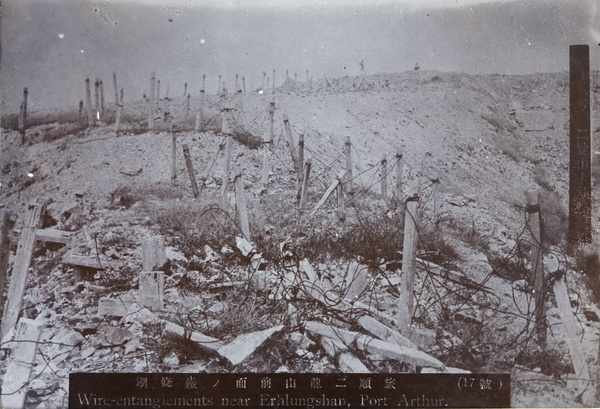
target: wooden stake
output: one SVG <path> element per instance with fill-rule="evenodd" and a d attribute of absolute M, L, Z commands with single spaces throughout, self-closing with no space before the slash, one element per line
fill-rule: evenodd
<path fill-rule="evenodd" d="M 225 161 L 224 166 L 222 183 L 221 190 L 221 201 L 224 206 L 225 202 L 225 197 L 230 178 L 231 153 L 232 151 L 232 136 L 228 134 L 226 138 L 225 157 Z"/>
<path fill-rule="evenodd" d="M 402 270 L 400 296 L 400 320 L 402 327 L 400 332 L 408 330 L 411 324 L 414 311 L 414 288 L 417 239 L 417 222 L 418 214 L 419 196 L 416 194 L 406 201 L 405 224 L 402 257 Z"/>
<path fill-rule="evenodd" d="M 353 186 L 352 159 L 352 145 L 350 137 L 348 136 L 345 143 L 346 168 L 346 178 L 345 182 L 347 191 L 351 194 L 353 190 Z"/>
<path fill-rule="evenodd" d="M 388 174 L 387 163 L 387 157 L 384 153 L 381 163 L 382 169 L 381 191 L 382 198 L 384 201 L 387 200 L 387 178 Z"/>
<path fill-rule="evenodd" d="M 22 318 L 19 322 L 14 338 L 15 342 L 12 351 L 12 359 L 7 366 L 2 387 L 2 393 L 0 401 L 0 407 L 7 408 L 25 408 L 27 393 L 29 388 L 27 386 L 30 378 L 41 333 L 40 323 L 30 319 Z"/>
<path fill-rule="evenodd" d="M 261 90 L 264 91 L 266 90 L 265 87 L 266 72 L 264 71 L 262 72 L 263 74 L 261 86 Z"/>
<path fill-rule="evenodd" d="M 118 92 L 117 79 L 116 72 L 117 71 L 113 72 L 113 81 L 115 97 L 115 106 L 118 107 L 119 103 L 119 96 Z"/>
<path fill-rule="evenodd" d="M 28 89 L 26 86 L 23 91 L 23 132 L 24 134 L 27 128 L 28 107 Z"/>
<path fill-rule="evenodd" d="M 274 120 L 275 106 L 275 102 L 270 102 L 269 111 L 269 118 L 270 126 L 269 137 L 269 141 L 274 141 Z M 272 146 L 268 148 L 272 149 Z"/>
<path fill-rule="evenodd" d="M 79 123 L 81 127 L 85 126 L 86 120 L 86 119 L 84 116 L 83 109 L 84 105 L 83 100 L 80 100 L 79 105 L 79 112 L 78 110 L 79 118 Z"/>
<path fill-rule="evenodd" d="M 272 93 L 275 94 L 275 69 L 273 69 L 273 79 L 272 83 L 273 83 Z"/>
<path fill-rule="evenodd" d="M 298 151 L 298 168 L 299 166 L 298 175 L 298 179 L 299 185 L 301 188 L 302 184 L 303 178 L 303 173 L 304 169 L 302 169 L 302 165 L 304 162 L 304 134 L 300 134 L 299 136 Z"/>
<path fill-rule="evenodd" d="M 532 236 L 532 247 L 530 255 L 530 262 L 534 270 L 534 291 L 536 322 L 536 330 L 538 342 L 542 348 L 546 347 L 546 325 L 544 280 L 543 261 L 541 235 L 541 217 L 539 203 L 539 193 L 536 191 L 526 191 L 526 196 L 528 221 L 527 225 Z"/>
<path fill-rule="evenodd" d="M 148 124 L 149 130 L 153 130 L 154 128 L 154 114 L 155 104 L 154 100 L 155 92 L 155 85 L 156 77 L 155 72 L 151 72 L 150 94 L 149 92 L 150 98 L 148 114 Z"/>
<path fill-rule="evenodd" d="M 236 198 L 239 215 L 240 226 L 243 234 L 246 240 L 251 241 L 248 217 L 247 211 L 246 200 L 244 192 L 243 175 L 240 167 L 238 166 L 235 171 L 235 180 Z"/>
<path fill-rule="evenodd" d="M 0 218 L 1 227 L 0 232 L 0 317 L 4 317 L 4 312 L 5 298 L 4 294 L 6 285 L 8 278 L 8 269 L 10 256 L 11 240 L 12 231 L 15 223 L 15 221 L 11 213 L 6 210 L 2 210 Z"/>
<path fill-rule="evenodd" d="M 201 125 L 204 121 L 203 107 L 204 103 L 205 92 L 204 88 L 200 90 L 200 100 L 198 113 L 196 118 L 195 131 L 199 132 Z"/>
<path fill-rule="evenodd" d="M 263 143 L 263 159 L 262 176 L 261 181 L 263 192 L 267 189 L 269 173 L 269 150 L 272 143 L 271 137 L 269 132 L 266 137 Z"/>
<path fill-rule="evenodd" d="M 304 173 L 301 193 L 299 205 L 299 210 L 301 211 L 303 210 L 306 199 L 308 187 L 310 173 L 312 162 L 311 158 L 307 159 L 304 168 Z"/>
<path fill-rule="evenodd" d="M 242 81 L 243 89 L 242 89 L 244 96 L 246 93 L 246 84 L 245 77 L 242 77 Z"/>
<path fill-rule="evenodd" d="M 35 234 L 40 218 L 42 211 L 42 206 L 38 204 L 30 204 L 24 219 L 24 224 L 19 242 L 15 259 L 13 265 L 11 279 L 8 292 L 6 308 L 1 324 L 0 339 L 3 339 L 8 332 L 15 327 L 21 310 L 21 304 L 25 289 L 27 275 L 31 261 L 32 254 L 35 241 Z"/>
<path fill-rule="evenodd" d="M 433 198 L 434 206 L 433 204 L 434 210 L 433 209 L 434 215 L 434 220 L 436 224 L 437 224 L 441 216 L 441 201 L 439 195 L 440 185 L 440 181 L 439 177 L 435 176 L 431 181 L 433 185 Z"/>
<path fill-rule="evenodd" d="M 184 87 L 184 92 L 183 97 L 185 98 L 188 93 L 187 92 L 187 88 L 188 84 L 189 83 L 185 82 Z"/>
<path fill-rule="evenodd" d="M 159 79 L 157 79 L 156 94 L 156 106 L 157 110 L 159 108 L 160 94 L 160 88 L 161 80 Z"/>
<path fill-rule="evenodd" d="M 104 114 L 104 107 L 105 109 L 104 100 L 104 95 L 103 82 L 104 81 L 100 80 L 100 114 L 103 118 Z"/>
<path fill-rule="evenodd" d="M 198 199 L 199 193 L 196 178 L 191 159 L 188 145 L 183 143 L 183 152 L 187 168 L 191 183 L 192 189 L 193 195 L 194 193 L 194 198 Z"/>
<path fill-rule="evenodd" d="M 238 76 L 240 75 L 236 74 L 235 77 L 235 93 L 237 93 L 239 89 L 238 80 Z"/>
<path fill-rule="evenodd" d="M 402 158 L 402 154 L 397 150 L 396 157 L 396 198 L 400 203 L 404 201 L 403 192 L 402 182 L 403 174 L 403 166 L 404 166 Z"/>
<path fill-rule="evenodd" d="M 291 128 L 287 114 L 284 114 L 283 117 L 284 126 L 287 138 L 286 141 L 291 154 L 293 165 L 296 172 L 299 173 L 300 169 L 299 168 L 298 159 L 296 153 L 293 139 L 291 131 Z"/>
<path fill-rule="evenodd" d="M 19 131 L 21 134 L 21 142 L 22 146 L 26 142 L 25 137 L 25 130 L 23 121 L 24 115 L 24 107 L 22 102 L 20 105 L 20 107 L 18 119 L 18 123 L 17 127 Z"/>
<path fill-rule="evenodd" d="M 87 77 L 85 81 L 86 85 L 86 105 L 88 117 L 88 127 L 90 127 L 94 125 L 94 120 L 93 109 L 91 100 L 91 96 L 90 81 Z"/>
<path fill-rule="evenodd" d="M 176 164 L 176 135 L 174 131 L 173 130 L 173 126 L 171 123 L 170 129 L 172 137 L 172 166 L 171 179 L 171 183 L 173 187 L 176 185 L 176 178 L 177 174 L 176 169 L 177 171 Z"/>
<path fill-rule="evenodd" d="M 190 101 L 191 95 L 189 94 L 187 94 L 186 102 L 185 107 L 185 117 L 187 118 L 189 117 L 190 109 Z"/>
<path fill-rule="evenodd" d="M 122 88 L 121 87 L 120 96 L 120 102 L 121 103 L 117 102 L 117 106 L 115 124 L 115 131 L 118 135 L 119 131 L 120 123 L 122 114 L 123 106 L 124 89 Z"/>
<path fill-rule="evenodd" d="M 98 79 L 96 79 L 95 82 L 95 94 L 94 92 L 95 100 L 95 110 L 94 115 L 96 119 L 99 119 L 100 105 L 100 99 L 99 90 L 100 84 Z"/>
<path fill-rule="evenodd" d="M 220 95 L 221 93 L 221 80 L 222 76 L 220 75 L 219 74 L 218 81 L 218 88 L 217 95 Z"/>
<path fill-rule="evenodd" d="M 340 182 L 337 187 L 338 215 L 343 215 L 345 211 L 345 187 L 344 185 L 345 171 L 344 174 L 340 180 Z"/>

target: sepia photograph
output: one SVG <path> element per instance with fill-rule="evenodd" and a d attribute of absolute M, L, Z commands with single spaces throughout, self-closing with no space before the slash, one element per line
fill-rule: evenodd
<path fill-rule="evenodd" d="M 3 0 L 0 11 L 0 409 L 111 408 L 403 408 L 464 407 L 572 408 L 600 406 L 600 2 L 591 0 Z"/>

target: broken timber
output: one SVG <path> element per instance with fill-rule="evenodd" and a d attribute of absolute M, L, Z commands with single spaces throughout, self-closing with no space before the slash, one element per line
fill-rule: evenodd
<path fill-rule="evenodd" d="M 323 205 L 327 199 L 336 188 L 339 185 L 343 183 L 343 180 L 347 172 L 348 171 L 344 170 L 339 172 L 335 181 L 333 181 L 323 196 L 320 200 L 315 206 L 309 215 L 309 217 L 314 216 L 317 212 Z"/>
<path fill-rule="evenodd" d="M 584 406 L 589 407 L 594 407 L 594 392 L 587 363 L 581 345 L 577 339 L 577 325 L 571 307 L 564 276 L 554 282 L 553 288 L 562 323 L 564 327 L 566 339 L 574 369 L 577 388 L 577 395 L 581 394 Z"/>
<path fill-rule="evenodd" d="M 52 228 L 45 229 L 40 229 L 36 231 L 35 236 L 35 240 L 39 241 L 62 244 L 68 244 L 71 240 L 73 232 L 66 231 Z M 20 229 L 17 229 L 13 232 L 13 236 L 18 236 L 22 233 Z"/>
<path fill-rule="evenodd" d="M 8 365 L 4 377 L 4 382 L 2 386 L 2 393 L 0 403 L 0 407 L 7 408 L 24 408 L 28 390 L 27 386 L 30 378 L 33 364 L 37 350 L 37 344 L 41 335 L 40 324 L 30 319 L 23 318 L 19 322 L 14 339 L 16 341 L 12 353 L 13 358 Z"/>
<path fill-rule="evenodd" d="M 67 253 L 62 259 L 63 264 L 71 265 L 79 267 L 83 267 L 98 270 L 104 270 L 107 268 L 114 268 L 113 264 L 101 258 L 95 257 L 90 257 L 71 253 Z"/>
<path fill-rule="evenodd" d="M 24 294 L 27 277 L 27 273 L 29 269 L 35 240 L 35 233 L 40 220 L 43 205 L 38 204 L 29 204 L 21 236 L 19 241 L 15 259 L 13 264 L 12 273 L 7 299 L 6 309 L 5 309 L 0 332 L 0 339 L 3 339 L 6 334 L 16 325 L 19 315 L 21 307 L 21 302 Z"/>

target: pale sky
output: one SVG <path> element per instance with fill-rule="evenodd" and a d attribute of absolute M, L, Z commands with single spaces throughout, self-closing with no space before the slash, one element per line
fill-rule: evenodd
<path fill-rule="evenodd" d="M 451 72 L 518 74 L 542 72 L 565 72 L 568 68 L 568 45 L 589 44 L 593 69 L 599 69 L 600 53 L 600 8 L 597 0 L 518 0 L 513 1 L 467 0 L 199 0 L 3 0 L 2 5 L 0 79 L 0 96 L 3 112 L 17 112 L 24 86 L 29 88 L 31 110 L 50 105 L 77 105 L 83 94 L 85 77 L 112 82 L 112 72 L 116 71 L 126 89 L 126 99 L 140 99 L 148 86 L 150 71 L 179 88 L 186 81 L 193 96 L 199 91 L 199 80 L 204 72 L 207 76 L 207 90 L 216 89 L 219 74 L 230 83 L 236 74 L 246 77 L 248 84 L 259 85 L 262 71 L 297 72 L 302 80 L 307 69 L 313 78 L 359 75 L 359 61 L 365 60 L 367 74 L 409 71 L 418 62 L 422 69 Z"/>

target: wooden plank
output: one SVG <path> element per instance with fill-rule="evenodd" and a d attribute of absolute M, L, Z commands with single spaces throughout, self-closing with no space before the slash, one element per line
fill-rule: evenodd
<path fill-rule="evenodd" d="M 556 298 L 557 305 L 565 332 L 566 339 L 575 372 L 575 383 L 577 390 L 576 395 L 582 394 L 582 400 L 585 407 L 594 407 L 594 392 L 590 375 L 585 356 L 581 346 L 577 338 L 578 328 L 575 317 L 572 311 L 564 277 L 562 277 L 554 282 L 553 290 Z"/>
<path fill-rule="evenodd" d="M 8 269 L 10 256 L 11 238 L 11 231 L 13 228 L 15 221 L 12 215 L 9 211 L 3 210 L 0 216 L 0 223 L 2 224 L 0 230 L 0 317 L 3 317 L 5 299 L 4 292 L 8 277 Z"/>
<path fill-rule="evenodd" d="M 86 256 L 70 253 L 66 253 L 62 259 L 62 263 L 75 266 L 89 268 L 99 270 L 103 270 L 107 268 L 114 268 L 113 264 L 105 259 L 106 258 L 101 257 L 99 262 L 97 257 L 92 257 Z"/>
<path fill-rule="evenodd" d="M 414 287 L 416 258 L 417 240 L 417 229 L 418 207 L 419 203 L 417 194 L 414 197 L 406 200 L 405 225 L 403 247 L 402 270 L 402 277 L 400 293 L 400 315 L 401 325 L 405 328 L 410 327 L 414 310 Z"/>
<path fill-rule="evenodd" d="M 148 308 L 154 311 L 159 311 L 164 309 L 164 272 L 160 271 L 141 271 L 139 278 L 139 302 L 141 306 Z"/>
<path fill-rule="evenodd" d="M 30 266 L 33 249 L 35 241 L 35 234 L 40 218 L 43 206 L 38 204 L 30 204 L 24 219 L 24 225 L 22 234 L 19 241 L 15 259 L 13 265 L 11 279 L 8 294 L 6 309 L 4 312 L 0 334 L 0 340 L 16 325 L 19 315 L 21 307 L 21 302 L 24 294 L 28 271 Z"/>
<path fill-rule="evenodd" d="M 449 280 L 461 285 L 470 287 L 491 293 L 495 291 L 488 287 L 466 277 L 459 272 L 453 271 L 438 265 L 432 262 L 416 257 L 417 267 L 425 270 L 441 277 Z"/>
<path fill-rule="evenodd" d="M 31 373 L 41 332 L 40 328 L 40 324 L 32 320 L 23 318 L 19 322 L 15 336 L 14 348 L 12 350 L 12 358 L 7 366 L 2 387 L 1 403 L 0 407 L 17 409 L 24 408 L 26 396 L 28 390 L 27 386 Z"/>
<path fill-rule="evenodd" d="M 48 228 L 46 229 L 38 229 L 35 234 L 35 240 L 40 241 L 61 244 L 69 244 L 73 235 L 73 232 L 61 230 L 53 228 Z M 22 229 L 19 228 L 12 231 L 12 236 L 17 238 L 21 236 Z"/>

